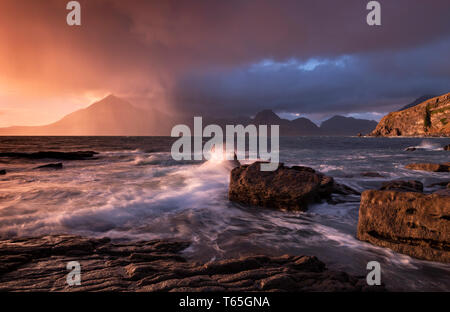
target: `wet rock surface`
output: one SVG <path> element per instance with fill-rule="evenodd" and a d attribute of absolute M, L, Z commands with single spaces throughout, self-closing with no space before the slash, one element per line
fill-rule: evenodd
<path fill-rule="evenodd" d="M 421 259 L 442 262 L 450 262 L 450 194 L 436 192 L 432 194 L 423 194 L 417 191 L 412 192 L 396 191 L 369 190 L 362 193 L 360 207 L 357 234 L 358 239 L 383 247 Z"/>
<path fill-rule="evenodd" d="M 324 263 L 312 256 L 283 256 L 277 257 L 253 256 L 203 263 L 188 261 L 179 253 L 189 246 L 188 242 L 158 240 L 132 243 L 113 243 L 107 238 L 95 239 L 69 235 L 54 235 L 31 238 L 0 240 L 0 291 L 359 291 L 384 290 L 383 286 L 367 286 L 365 277 L 358 278 L 345 273 L 327 270 Z M 68 271 L 66 267 L 69 261 L 78 261 L 81 266 L 81 286 L 69 286 L 66 282 Z"/>
<path fill-rule="evenodd" d="M 324 199 L 331 199 L 331 194 L 352 195 L 360 194 L 349 187 L 337 183 L 330 177 L 318 172 L 311 168 L 300 166 L 286 167 L 281 163 L 276 171 L 260 171 L 260 162 L 256 162 L 250 165 L 245 165 L 235 168 L 231 171 L 229 189 L 229 200 L 249 205 L 286 210 L 305 211 L 310 203 L 318 202 Z"/>

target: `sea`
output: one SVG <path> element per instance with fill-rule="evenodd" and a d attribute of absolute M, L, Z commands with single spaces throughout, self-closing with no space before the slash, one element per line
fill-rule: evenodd
<path fill-rule="evenodd" d="M 0 156 L 0 168 L 7 171 L 7 175 L 0 175 L 0 239 L 65 233 L 97 237 L 109 237 L 117 241 L 131 241 L 161 239 L 187 240 L 193 243 L 182 253 L 186 258 L 199 261 L 210 261 L 247 255 L 261 254 L 273 256 L 286 254 L 316 256 L 330 268 L 359 276 L 367 275 L 367 262 L 378 261 L 381 265 L 381 281 L 389 290 L 406 291 L 450 291 L 450 265 L 420 260 L 360 241 L 356 237 L 360 196 L 351 196 L 344 202 L 333 204 L 325 202 L 311 205 L 307 212 L 291 212 L 244 206 L 229 201 L 227 195 L 231 167 L 229 162 L 215 159 L 208 161 L 174 161 L 169 153 L 175 138 L 165 137 L 0 137 L 0 152 L 74 151 L 89 150 L 98 152 L 94 159 L 65 161 L 45 159 L 31 160 Z M 450 138 L 287 137 L 281 137 L 280 142 L 280 161 L 287 165 L 309 166 L 359 191 L 379 188 L 382 182 L 395 179 L 414 179 L 424 183 L 425 191 L 432 191 L 431 183 L 450 181 L 450 174 L 406 170 L 404 165 L 414 162 L 450 162 L 450 153 L 441 148 L 450 143 Z M 35 170 L 37 166 L 62 161 L 63 170 Z M 416 147 L 416 151 L 404 151 L 408 147 Z M 364 172 L 378 173 L 365 177 Z"/>

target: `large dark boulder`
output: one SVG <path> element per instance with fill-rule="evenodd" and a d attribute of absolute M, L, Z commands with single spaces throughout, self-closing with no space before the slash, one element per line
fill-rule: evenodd
<path fill-rule="evenodd" d="M 443 194 L 424 194 L 417 192 L 369 190 L 362 193 L 359 214 L 357 233 L 358 239 L 383 247 L 421 259 L 444 262 L 450 262 L 450 196 Z"/>
<path fill-rule="evenodd" d="M 311 168 L 299 166 L 286 167 L 281 163 L 276 171 L 260 171 L 260 162 L 256 162 L 250 165 L 245 165 L 235 168 L 231 172 L 229 190 L 229 200 L 244 204 L 286 210 L 306 211 L 309 203 L 317 202 L 323 199 L 329 199 L 332 193 L 343 194 L 358 194 L 357 192 L 348 187 L 342 186 L 334 182 L 333 178 L 324 175 Z"/>
<path fill-rule="evenodd" d="M 1 169 L 3 170 L 0 170 L 0 175 L 6 175 L 6 173 L 7 173 L 5 169 Z"/>
<path fill-rule="evenodd" d="M 450 151 L 450 144 L 448 144 L 444 146 L 443 149 L 447 151 Z"/>

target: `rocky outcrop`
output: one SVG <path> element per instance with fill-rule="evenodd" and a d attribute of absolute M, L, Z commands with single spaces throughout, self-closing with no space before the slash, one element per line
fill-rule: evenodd
<path fill-rule="evenodd" d="M 324 264 L 315 257 L 307 256 L 281 256 L 277 257 L 259 256 L 250 256 L 204 263 L 188 261 L 179 253 L 189 246 L 188 242 L 158 240 L 132 243 L 112 243 L 108 238 L 96 239 L 67 235 L 57 235 L 32 238 L 24 238 L 0 241 L 0 291 L 183 291 L 187 292 L 210 291 L 349 291 L 384 290 L 382 286 L 368 287 L 364 278 L 357 278 L 346 273 L 327 270 Z M 68 271 L 65 266 L 71 261 L 78 261 L 81 266 L 81 286 L 69 286 L 66 282 Z"/>
<path fill-rule="evenodd" d="M 372 131 L 370 135 L 375 136 L 450 136 L 450 93 L 449 93 L 429 99 L 419 104 L 404 110 L 390 113 L 381 119 L 374 131 Z"/>
<path fill-rule="evenodd" d="M 311 168 L 299 166 L 286 167 L 281 163 L 276 171 L 260 171 L 260 162 L 256 162 L 250 165 L 245 165 L 235 168 L 231 171 L 229 189 L 229 200 L 248 205 L 259 206 L 287 210 L 294 210 L 305 211 L 310 203 L 317 202 L 323 199 L 329 199 L 332 193 L 343 194 L 360 194 L 350 188 L 337 184 L 333 179 L 318 172 Z"/>
<path fill-rule="evenodd" d="M 22 158 L 29 159 L 48 159 L 69 160 L 80 160 L 91 159 L 95 155 L 99 153 L 92 151 L 83 151 L 67 152 L 45 151 L 40 151 L 32 153 L 14 152 L 8 152 L 0 153 L 0 157 Z"/>
<path fill-rule="evenodd" d="M 412 180 L 405 181 L 401 180 L 392 180 L 394 181 L 383 182 L 381 187 L 380 190 L 389 190 L 407 192 L 423 192 L 423 185 L 420 181 Z"/>
<path fill-rule="evenodd" d="M 450 171 L 450 167 L 449 163 L 440 164 L 432 163 L 413 163 L 405 166 L 406 169 L 423 171 L 440 172 L 448 172 Z"/>
<path fill-rule="evenodd" d="M 358 239 L 383 247 L 421 259 L 444 262 L 450 262 L 450 196 L 442 194 L 424 194 L 417 192 L 369 190 L 362 193 L 359 214 L 357 233 Z"/>

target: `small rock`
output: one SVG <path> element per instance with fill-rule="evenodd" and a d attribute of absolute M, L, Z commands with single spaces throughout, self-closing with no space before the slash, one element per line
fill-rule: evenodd
<path fill-rule="evenodd" d="M 423 192 L 423 185 L 420 181 L 414 180 L 402 181 L 404 180 L 392 180 L 394 181 L 383 182 L 381 187 L 380 190 L 392 190 L 406 192 Z"/>
<path fill-rule="evenodd" d="M 363 176 L 366 177 L 385 177 L 377 172 L 364 172 L 360 174 Z"/>
<path fill-rule="evenodd" d="M 63 164 L 61 163 L 51 163 L 53 164 L 48 164 L 40 166 L 39 166 L 33 169 L 62 169 L 63 169 Z"/>
<path fill-rule="evenodd" d="M 413 163 L 405 166 L 406 169 L 423 171 L 438 172 L 450 172 L 450 167 L 447 163 L 443 164 L 429 163 Z"/>

